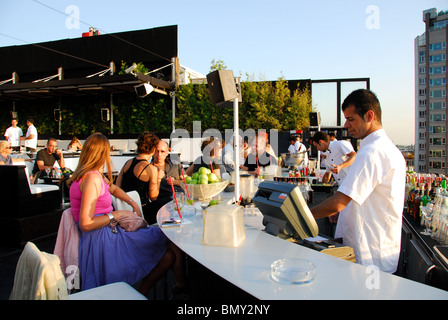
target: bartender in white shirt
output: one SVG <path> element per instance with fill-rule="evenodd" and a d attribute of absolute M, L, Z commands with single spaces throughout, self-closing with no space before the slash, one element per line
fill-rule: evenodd
<path fill-rule="evenodd" d="M 305 145 L 301 142 L 302 138 L 302 134 L 299 134 L 295 135 L 291 135 L 289 141 L 290 141 L 290 145 L 288 148 L 288 152 L 291 153 L 296 153 L 303 152 L 304 154 L 304 160 L 302 164 L 304 167 L 308 166 L 309 159 L 308 158 L 307 149 Z"/>
<path fill-rule="evenodd" d="M 318 131 L 314 135 L 310 140 L 312 144 L 321 152 L 326 152 L 327 158 L 325 163 L 326 171 L 322 179 L 322 183 L 328 183 L 333 175 L 335 183 L 341 184 L 347 174 L 350 165 L 352 164 L 356 157 L 356 153 L 351 143 L 343 140 L 335 140 L 331 141 L 329 136 L 326 132 Z"/>
<path fill-rule="evenodd" d="M 382 127 L 380 104 L 375 94 L 369 90 L 361 89 L 353 92 L 343 101 L 342 108 L 346 121 L 344 125 L 353 137 L 362 139 L 358 153 L 345 178 L 338 190 L 334 195 L 311 209 L 315 218 L 328 217 L 340 211 L 335 237 L 343 239 L 343 243 L 353 248 L 355 253 L 357 262 L 366 266 L 374 266 L 382 271 L 392 273 L 396 271 L 400 252 L 402 219 L 404 200 L 406 171 L 404 157 L 388 137 Z"/>

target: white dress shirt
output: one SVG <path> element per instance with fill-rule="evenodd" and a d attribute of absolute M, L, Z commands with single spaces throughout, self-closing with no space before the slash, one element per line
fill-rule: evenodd
<path fill-rule="evenodd" d="M 11 127 L 8 128 L 5 133 L 4 136 L 8 138 L 8 140 L 11 144 L 11 147 L 16 147 L 20 146 L 20 137 L 23 136 L 23 132 L 21 128 L 19 127 L 15 127 L 15 128 L 11 126 Z"/>
<path fill-rule="evenodd" d="M 362 140 L 355 161 L 351 166 L 346 177 L 338 191 L 348 196 L 352 199 L 339 216 L 335 237 L 343 237 L 343 243 L 353 248 L 358 262 L 366 266 L 376 266 L 380 270 L 391 273 L 396 271 L 400 252 L 402 216 L 404 201 L 406 170 L 404 157 L 388 137 L 382 128 L 372 133 Z"/>
<path fill-rule="evenodd" d="M 331 164 L 339 165 L 347 160 L 347 154 L 354 151 L 352 144 L 350 142 L 342 140 L 334 140 L 329 143 L 327 155 L 325 163 L 326 168 L 326 172 L 332 172 L 329 170 L 334 168 Z M 345 167 L 338 172 L 340 173 L 332 173 L 333 177 L 340 186 L 346 176 L 348 171 L 350 167 Z"/>
<path fill-rule="evenodd" d="M 37 148 L 37 144 L 38 136 L 37 130 L 34 125 L 30 125 L 28 128 L 26 135 L 26 137 L 29 137 L 30 135 L 34 135 L 34 137 L 33 139 L 25 140 L 25 147 L 27 147 L 35 149 Z"/>

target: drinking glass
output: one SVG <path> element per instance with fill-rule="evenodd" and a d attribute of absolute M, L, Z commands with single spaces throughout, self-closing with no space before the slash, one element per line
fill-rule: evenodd
<path fill-rule="evenodd" d="M 184 207 L 185 201 L 185 196 L 184 192 L 175 192 L 175 195 L 176 197 L 179 210 L 182 211 Z"/>
<path fill-rule="evenodd" d="M 431 231 L 433 212 L 433 207 L 432 205 L 430 206 L 420 206 L 420 208 L 422 216 L 422 225 L 424 222 L 425 227 L 424 231 L 420 233 L 423 235 L 432 235 Z"/>

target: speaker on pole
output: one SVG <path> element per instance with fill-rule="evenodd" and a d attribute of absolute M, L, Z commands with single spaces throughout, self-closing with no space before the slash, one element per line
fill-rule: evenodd
<path fill-rule="evenodd" d="M 212 104 L 220 105 L 228 101 L 232 101 L 236 98 L 239 98 L 239 94 L 237 89 L 237 85 L 235 79 L 231 70 L 217 70 L 207 75 L 207 81 L 208 89 L 210 96 Z"/>
<path fill-rule="evenodd" d="M 320 112 L 310 112 L 309 114 L 310 126 L 320 126 L 321 122 Z"/>

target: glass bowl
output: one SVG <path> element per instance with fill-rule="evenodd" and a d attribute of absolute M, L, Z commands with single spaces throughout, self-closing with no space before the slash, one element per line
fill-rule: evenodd
<path fill-rule="evenodd" d="M 274 261 L 271 265 L 271 275 L 272 279 L 280 283 L 285 284 L 303 284 L 311 282 L 315 278 L 316 270 L 316 266 L 309 261 L 301 259 L 289 258 L 287 259 L 282 259 Z"/>
<path fill-rule="evenodd" d="M 187 184 L 191 196 L 198 199 L 206 199 L 211 198 L 217 195 L 223 191 L 227 186 L 229 182 L 229 181 L 225 180 L 220 182 L 208 184 Z"/>

